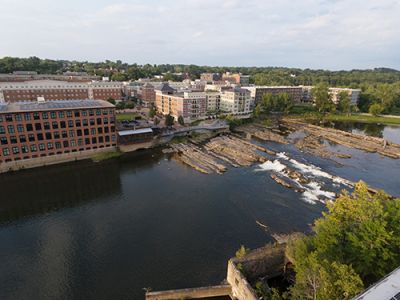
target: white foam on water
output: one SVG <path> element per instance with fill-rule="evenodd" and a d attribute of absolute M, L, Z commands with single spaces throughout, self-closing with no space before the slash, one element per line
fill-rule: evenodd
<path fill-rule="evenodd" d="M 321 177 L 329 179 L 333 181 L 334 183 L 341 184 L 348 186 L 352 186 L 350 182 L 347 180 L 343 178 L 336 176 L 334 176 L 326 172 L 321 170 L 322 169 L 312 164 L 307 165 L 300 162 L 292 158 L 290 158 L 284 153 L 282 152 L 277 154 L 277 156 L 283 159 L 288 161 L 297 169 L 303 172 L 303 173 L 310 174 L 316 177 Z"/>
<path fill-rule="evenodd" d="M 273 161 L 267 161 L 260 165 L 258 166 L 262 169 L 258 169 L 258 171 L 275 171 L 281 173 L 286 167 L 286 165 L 282 164 L 279 160 L 275 160 Z"/>
<path fill-rule="evenodd" d="M 302 199 L 306 201 L 307 202 L 314 204 L 319 201 L 322 202 L 321 197 L 323 197 L 329 199 L 334 199 L 336 194 L 333 192 L 322 190 L 322 188 L 320 184 L 316 182 L 310 182 L 310 183 L 304 186 L 305 191 L 302 195 Z"/>

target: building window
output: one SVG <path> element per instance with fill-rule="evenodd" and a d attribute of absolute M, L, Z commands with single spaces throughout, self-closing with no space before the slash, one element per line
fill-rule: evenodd
<path fill-rule="evenodd" d="M 56 119 L 57 117 L 56 113 L 57 112 L 53 111 L 50 113 L 51 119 Z"/>
<path fill-rule="evenodd" d="M 31 152 L 37 152 L 37 146 L 33 144 L 33 145 L 30 146 L 31 150 Z"/>
<path fill-rule="evenodd" d="M 64 112 L 60 112 L 58 113 L 59 117 L 60 118 L 64 118 L 65 117 L 65 113 Z"/>
<path fill-rule="evenodd" d="M 26 136 L 24 135 L 20 135 L 19 137 L 20 143 L 25 143 L 26 141 Z"/>
<path fill-rule="evenodd" d="M 43 134 L 42 133 L 38 133 L 37 135 L 37 139 L 38 141 L 42 141 L 43 139 Z"/>
<path fill-rule="evenodd" d="M 71 118 L 72 116 L 72 111 L 67 111 L 66 115 L 67 115 L 68 118 Z"/>
<path fill-rule="evenodd" d="M 42 115 L 42 119 L 48 119 L 48 112 L 43 112 Z"/>
<path fill-rule="evenodd" d="M 12 150 L 13 154 L 19 154 L 19 152 L 20 152 L 18 147 L 13 147 Z"/>
<path fill-rule="evenodd" d="M 53 149 L 53 143 L 49 142 L 47 144 L 48 151 L 49 150 Z"/>
<path fill-rule="evenodd" d="M 79 111 L 75 111 L 74 114 L 75 117 L 80 117 L 80 112 Z"/>
<path fill-rule="evenodd" d="M 46 139 L 47 140 L 51 140 L 52 139 L 52 135 L 51 132 L 47 132 L 45 133 Z"/>
<path fill-rule="evenodd" d="M 28 147 L 26 145 L 22 145 L 24 146 L 21 146 L 22 153 L 28 153 L 29 151 Z"/>
<path fill-rule="evenodd" d="M 59 142 L 55 142 L 55 147 L 56 149 L 60 149 L 61 147 L 61 143 Z"/>
<path fill-rule="evenodd" d="M 27 121 L 31 120 L 31 116 L 30 113 L 25 113 L 24 116 L 25 121 Z"/>
<path fill-rule="evenodd" d="M 54 129 L 58 129 L 58 122 L 57 121 L 53 121 L 52 124 L 52 128 Z"/>
<path fill-rule="evenodd" d="M 75 131 L 74 130 L 70 130 L 69 133 L 69 137 L 74 137 L 75 135 Z"/>
<path fill-rule="evenodd" d="M 9 156 L 10 154 L 10 152 L 8 148 L 3 148 L 3 152 L 2 150 L 3 154 L 3 156 Z"/>
<path fill-rule="evenodd" d="M 0 140 L 1 145 L 5 145 L 8 144 L 8 141 L 6 137 L 1 137 Z"/>
<path fill-rule="evenodd" d="M 34 120 L 39 120 L 40 119 L 39 114 L 38 112 L 34 112 L 33 116 Z"/>
<path fill-rule="evenodd" d="M 63 144 L 64 148 L 68 148 L 69 146 L 69 145 L 68 141 L 63 141 Z"/>
<path fill-rule="evenodd" d="M 44 143 L 40 143 L 39 145 L 39 149 L 40 151 L 44 151 L 45 149 L 45 144 Z"/>
<path fill-rule="evenodd" d="M 13 125 L 8 125 L 7 127 L 9 135 L 10 134 L 11 134 L 15 132 L 14 127 Z"/>
<path fill-rule="evenodd" d="M 0 126 L 0 134 L 5 134 L 5 130 L 4 126 Z"/>
<path fill-rule="evenodd" d="M 56 131 L 52 134 L 54 134 L 54 139 L 59 139 L 60 137 L 60 133 L 57 131 Z"/>
<path fill-rule="evenodd" d="M 36 131 L 40 131 L 42 128 L 41 123 L 35 123 L 35 127 Z"/>
<path fill-rule="evenodd" d="M 5 120 L 8 122 L 12 122 L 13 121 L 12 116 L 11 114 L 7 114 L 5 117 Z"/>
<path fill-rule="evenodd" d="M 22 117 L 21 114 L 16 114 L 15 116 L 15 120 L 18 121 L 22 121 Z"/>

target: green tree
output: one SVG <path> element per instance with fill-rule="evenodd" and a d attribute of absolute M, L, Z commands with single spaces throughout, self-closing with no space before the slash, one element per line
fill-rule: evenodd
<path fill-rule="evenodd" d="M 253 112 L 253 116 L 256 118 L 259 118 L 261 113 L 261 104 L 257 104 Z"/>
<path fill-rule="evenodd" d="M 155 105 L 151 105 L 150 109 L 149 110 L 148 115 L 151 119 L 152 118 L 156 115 L 156 110 L 154 106 Z"/>
<path fill-rule="evenodd" d="M 334 111 L 334 105 L 332 101 L 331 96 L 329 93 L 329 89 L 327 84 L 322 83 L 315 86 L 312 90 L 312 96 L 314 100 L 317 110 L 321 113 L 325 113 Z"/>
<path fill-rule="evenodd" d="M 121 110 L 125 109 L 125 102 L 121 101 L 116 104 L 116 109 Z"/>
<path fill-rule="evenodd" d="M 165 126 L 167 126 L 168 127 L 173 125 L 175 120 L 174 121 L 174 117 L 169 114 L 165 116 Z"/>
<path fill-rule="evenodd" d="M 373 104 L 369 107 L 369 113 L 373 115 L 373 116 L 377 116 L 382 113 L 383 109 L 381 105 L 377 103 Z"/>
<path fill-rule="evenodd" d="M 108 102 L 114 105 L 116 104 L 115 98 L 114 100 L 112 97 L 109 97 L 107 100 Z"/>
<path fill-rule="evenodd" d="M 350 114 L 351 110 L 350 101 L 350 97 L 348 93 L 344 91 L 340 92 L 338 96 L 339 96 L 338 110 L 343 113 Z"/>
<path fill-rule="evenodd" d="M 184 126 L 184 120 L 183 116 L 179 116 L 178 119 L 178 123 L 183 126 Z"/>
<path fill-rule="evenodd" d="M 131 102 L 127 102 L 125 106 L 127 109 L 132 109 L 136 106 L 135 105 L 134 103 L 130 101 Z"/>
<path fill-rule="evenodd" d="M 236 256 L 237 258 L 241 258 L 245 256 L 250 250 L 251 249 L 247 248 L 243 245 L 241 245 L 241 246 L 236 252 Z"/>

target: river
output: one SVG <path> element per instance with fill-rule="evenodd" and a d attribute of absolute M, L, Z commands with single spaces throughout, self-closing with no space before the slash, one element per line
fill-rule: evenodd
<path fill-rule="evenodd" d="M 400 195 L 400 161 L 335 145 L 329 146 L 351 154 L 353 158 L 329 160 L 303 154 L 290 145 L 264 143 L 281 154 L 271 165 L 257 165 L 247 168 L 231 168 L 222 175 L 205 175 L 177 162 L 159 150 L 141 151 L 121 158 L 99 163 L 81 162 L 0 175 L 0 299 L 144 299 L 144 287 L 154 290 L 189 287 L 219 283 L 225 277 L 227 261 L 242 244 L 253 249 L 273 240 L 270 233 L 307 232 L 313 222 L 325 208 L 325 201 L 345 186 L 340 179 L 357 180 L 362 179 L 374 187 L 381 188 L 395 195 Z M 279 185 L 270 178 L 270 172 L 279 170 L 280 165 L 289 165 L 305 172 L 312 180 L 302 194 Z M 397 139 L 400 135 L 400 127 L 383 127 L 382 135 L 390 134 Z M 256 221 L 268 226 L 268 231 L 258 225 Z M 364 130 L 353 126 L 351 130 Z"/>

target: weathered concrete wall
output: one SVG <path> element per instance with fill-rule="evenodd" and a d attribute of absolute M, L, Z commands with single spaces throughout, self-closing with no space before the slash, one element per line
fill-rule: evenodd
<path fill-rule="evenodd" d="M 231 292 L 231 285 L 221 285 L 217 286 L 213 286 L 194 288 L 174 290 L 163 291 L 153 292 L 146 292 L 146 300 L 165 300 L 188 299 L 192 299 L 207 298 L 223 296 L 230 296 Z"/>
<path fill-rule="evenodd" d="M 60 154 L 52 156 L 41 157 L 23 160 L 9 162 L 5 162 L 0 164 L 0 173 L 11 171 L 15 171 L 23 169 L 27 169 L 31 168 L 38 167 L 63 163 L 91 158 L 94 155 L 101 153 L 112 152 L 117 149 L 114 147 L 110 147 L 106 148 L 102 148 L 82 151 L 80 152 L 75 152 Z"/>
<path fill-rule="evenodd" d="M 235 264 L 232 259 L 228 261 L 227 280 L 230 285 L 232 289 L 232 298 L 242 300 L 258 300 L 257 296 L 253 289 L 244 276 L 239 270 Z"/>
<path fill-rule="evenodd" d="M 251 286 L 249 282 L 252 282 L 256 280 L 260 277 L 271 278 L 281 275 L 283 272 L 286 261 L 285 254 L 286 244 L 270 244 L 252 251 L 242 258 L 232 258 L 228 263 L 227 281 L 232 287 L 232 294 L 236 299 L 243 300 L 256 300 L 258 298 L 254 290 Z M 238 265 L 241 266 L 239 271 Z"/>

